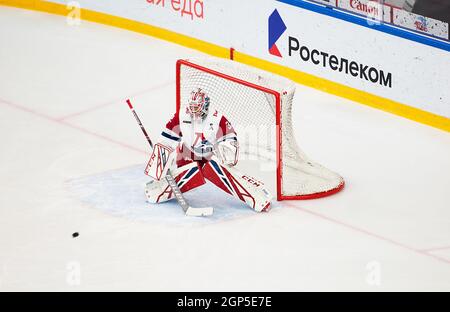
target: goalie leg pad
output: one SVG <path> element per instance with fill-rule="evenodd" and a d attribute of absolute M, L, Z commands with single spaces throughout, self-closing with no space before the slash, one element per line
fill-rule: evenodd
<path fill-rule="evenodd" d="M 227 193 L 244 202 L 257 212 L 266 211 L 270 210 L 270 203 L 272 196 L 265 188 L 263 184 L 255 179 L 243 174 L 237 169 L 233 167 L 220 164 L 217 158 L 213 157 L 209 162 L 205 163 L 202 169 L 204 177 Z"/>
<path fill-rule="evenodd" d="M 182 193 L 185 193 L 206 183 L 201 171 L 200 171 L 198 166 L 196 162 L 192 162 L 175 169 L 174 169 L 172 173 Z M 159 180 L 161 181 L 153 180 L 147 183 L 145 187 L 145 194 L 149 203 L 161 203 L 169 200 L 174 198 L 173 192 L 168 183 L 166 179 Z"/>

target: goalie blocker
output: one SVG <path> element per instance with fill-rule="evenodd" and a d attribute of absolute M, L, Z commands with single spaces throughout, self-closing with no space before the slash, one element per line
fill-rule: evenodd
<path fill-rule="evenodd" d="M 158 143 L 154 146 L 152 154 L 145 170 L 145 174 L 149 176 L 158 181 L 165 178 L 169 169 L 173 162 L 175 154 L 172 148 L 168 146 L 164 145 L 160 143 Z"/>

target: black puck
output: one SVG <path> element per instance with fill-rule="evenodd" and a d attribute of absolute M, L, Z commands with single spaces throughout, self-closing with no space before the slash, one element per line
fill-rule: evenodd
<path fill-rule="evenodd" d="M 73 238 L 75 238 L 79 236 L 79 233 L 78 232 L 74 232 L 72 235 Z"/>

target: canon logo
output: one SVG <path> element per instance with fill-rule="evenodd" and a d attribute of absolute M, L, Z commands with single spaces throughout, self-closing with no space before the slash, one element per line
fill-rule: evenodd
<path fill-rule="evenodd" d="M 375 15 L 379 15 L 380 13 L 380 4 L 376 2 L 372 1 L 368 1 L 367 3 L 361 3 L 361 0 L 350 0 L 350 7 L 354 9 L 363 12 L 367 14 Z"/>

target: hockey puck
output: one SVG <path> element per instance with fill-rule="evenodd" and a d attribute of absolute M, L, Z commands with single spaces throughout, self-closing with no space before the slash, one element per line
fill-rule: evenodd
<path fill-rule="evenodd" d="M 79 236 L 79 233 L 78 232 L 74 232 L 72 235 L 73 238 L 75 238 Z"/>

